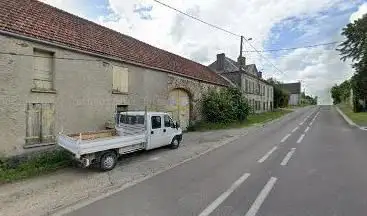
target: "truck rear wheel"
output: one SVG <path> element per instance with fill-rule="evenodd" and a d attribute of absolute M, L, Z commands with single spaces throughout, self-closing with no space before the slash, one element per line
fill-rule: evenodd
<path fill-rule="evenodd" d="M 116 166 L 117 162 L 117 157 L 116 153 L 112 151 L 109 151 L 105 153 L 101 156 L 100 163 L 100 169 L 104 171 L 108 171 L 113 169 Z"/>

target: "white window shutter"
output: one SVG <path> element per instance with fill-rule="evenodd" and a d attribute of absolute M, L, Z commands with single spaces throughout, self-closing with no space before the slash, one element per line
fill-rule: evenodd
<path fill-rule="evenodd" d="M 127 93 L 128 91 L 128 68 L 119 67 L 117 66 L 113 66 L 113 90 L 124 93 Z"/>
<path fill-rule="evenodd" d="M 53 72 L 52 74 L 53 66 L 52 64 L 53 60 L 53 54 L 49 52 L 40 51 L 34 50 L 34 55 L 33 59 L 34 63 L 33 71 L 34 69 L 33 84 L 33 88 L 40 89 L 52 89 L 53 85 Z"/>

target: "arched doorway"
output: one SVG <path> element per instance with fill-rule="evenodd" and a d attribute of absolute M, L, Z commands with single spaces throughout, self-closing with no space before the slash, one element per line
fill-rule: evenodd
<path fill-rule="evenodd" d="M 181 127 L 184 131 L 188 127 L 190 119 L 190 99 L 189 95 L 185 90 L 179 89 L 173 89 L 173 90 L 169 92 L 168 101 L 168 112 L 170 112 L 174 120 L 180 122 Z"/>

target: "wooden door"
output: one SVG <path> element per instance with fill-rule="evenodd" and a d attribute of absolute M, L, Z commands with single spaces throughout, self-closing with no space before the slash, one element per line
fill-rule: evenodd
<path fill-rule="evenodd" d="M 190 104 L 189 97 L 186 91 L 179 89 L 174 89 L 169 93 L 168 104 L 168 109 L 172 116 L 174 121 L 176 121 L 180 122 L 181 127 L 184 131 L 185 130 L 189 124 Z"/>
<path fill-rule="evenodd" d="M 30 103 L 27 105 L 26 134 L 26 145 L 31 145 L 45 143 L 54 143 L 54 120 L 55 116 L 54 105 L 49 103 L 42 104 L 40 103 Z"/>

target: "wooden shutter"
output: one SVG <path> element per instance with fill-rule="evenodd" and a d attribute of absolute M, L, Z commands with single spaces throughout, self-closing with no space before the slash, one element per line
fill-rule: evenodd
<path fill-rule="evenodd" d="M 33 84 L 33 88 L 40 89 L 52 89 L 53 87 L 53 75 L 52 71 L 53 65 L 53 54 L 49 52 L 47 52 L 35 50 L 33 59 L 34 61 L 34 73 Z"/>
<path fill-rule="evenodd" d="M 113 66 L 113 90 L 118 92 L 127 93 L 128 91 L 128 68 L 125 68 L 117 66 Z"/>
<path fill-rule="evenodd" d="M 48 103 L 44 104 L 42 104 L 41 117 L 41 142 L 44 143 L 50 143 L 54 142 L 54 123 L 55 115 L 54 104 Z"/>
<path fill-rule="evenodd" d="M 42 107 L 41 104 L 32 104 L 32 103 L 27 105 L 26 134 L 26 145 L 35 144 L 37 144 L 41 142 L 41 111 Z"/>
<path fill-rule="evenodd" d="M 31 103 L 27 105 L 26 133 L 26 145 L 31 145 L 45 143 L 50 143 L 54 142 L 54 122 L 55 114 L 54 105 L 48 103 L 44 104 L 36 103 Z"/>

